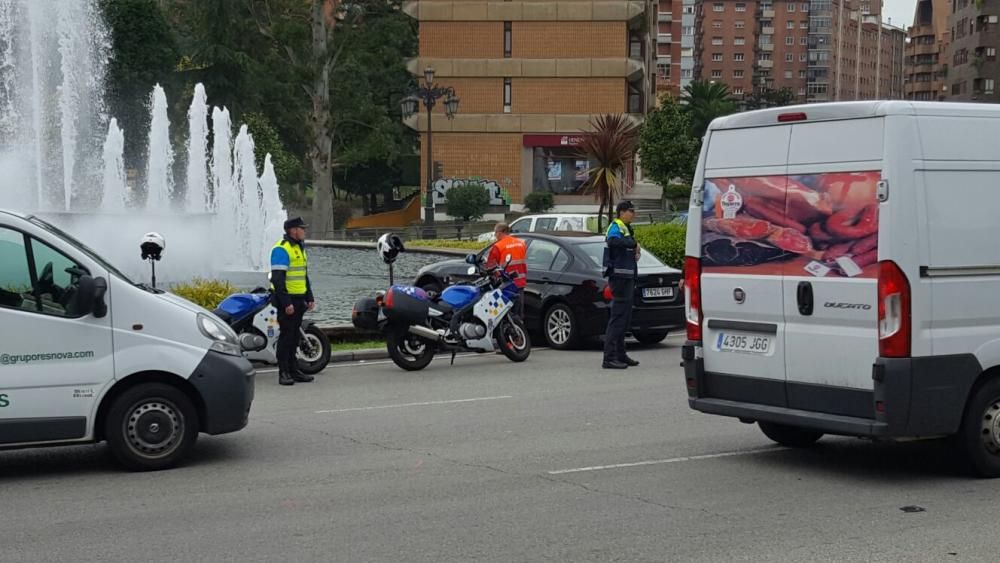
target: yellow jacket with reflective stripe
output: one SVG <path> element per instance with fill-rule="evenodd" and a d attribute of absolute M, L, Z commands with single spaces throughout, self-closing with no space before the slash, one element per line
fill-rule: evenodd
<path fill-rule="evenodd" d="M 307 277 L 307 255 L 301 245 L 293 244 L 287 240 L 283 239 L 273 246 L 275 248 L 282 247 L 288 254 L 290 262 L 286 273 L 285 290 L 290 295 L 304 295 L 308 292 Z"/>

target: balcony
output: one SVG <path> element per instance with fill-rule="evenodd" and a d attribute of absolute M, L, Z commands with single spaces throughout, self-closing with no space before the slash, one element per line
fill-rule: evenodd
<path fill-rule="evenodd" d="M 775 31 L 775 27 L 762 27 L 761 32 L 762 35 L 774 35 Z"/>
<path fill-rule="evenodd" d="M 761 17 L 764 19 L 773 19 L 777 16 L 774 9 L 764 9 L 762 12 Z"/>
<path fill-rule="evenodd" d="M 673 14 L 670 12 L 658 12 L 658 22 L 666 22 L 668 23 L 673 21 Z"/>
<path fill-rule="evenodd" d="M 774 60 L 763 60 L 763 59 L 757 61 L 757 66 L 760 68 L 765 69 L 769 69 L 773 68 L 774 64 Z"/>
<path fill-rule="evenodd" d="M 768 43 L 770 44 L 760 44 L 759 46 L 759 50 L 765 52 L 773 52 L 775 48 L 775 47 L 773 43 Z"/>
<path fill-rule="evenodd" d="M 669 44 L 673 42 L 671 33 L 658 33 L 657 36 L 657 43 L 664 44 Z"/>

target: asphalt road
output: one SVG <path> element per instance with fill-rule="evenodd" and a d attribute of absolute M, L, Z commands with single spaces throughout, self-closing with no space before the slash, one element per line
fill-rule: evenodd
<path fill-rule="evenodd" d="M 0 453 L 0 561 L 20 561 L 888 561 L 997 560 L 996 519 L 1000 482 L 966 478 L 945 445 L 939 443 L 873 444 L 862 440 L 826 437 L 811 451 L 776 448 L 753 426 L 689 411 L 679 365 L 679 340 L 633 353 L 643 365 L 624 372 L 599 370 L 600 352 L 537 351 L 524 365 L 514 365 L 499 356 L 460 357 L 452 367 L 439 358 L 420 374 L 405 373 L 388 363 L 334 366 L 315 383 L 279 388 L 274 373 L 261 373 L 250 426 L 239 434 L 201 438 L 190 464 L 155 474 L 125 474 L 108 461 L 104 446 Z"/>

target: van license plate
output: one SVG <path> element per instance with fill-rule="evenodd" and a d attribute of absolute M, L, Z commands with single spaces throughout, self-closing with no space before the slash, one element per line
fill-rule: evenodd
<path fill-rule="evenodd" d="M 668 298 L 673 297 L 674 293 L 673 287 L 652 287 L 643 289 L 643 298 Z"/>
<path fill-rule="evenodd" d="M 771 354 L 773 343 L 773 339 L 768 336 L 723 333 L 719 333 L 717 337 L 715 347 L 717 351 L 767 355 Z"/>

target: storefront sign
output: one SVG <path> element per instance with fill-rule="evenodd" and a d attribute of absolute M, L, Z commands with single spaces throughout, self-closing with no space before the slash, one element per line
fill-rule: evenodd
<path fill-rule="evenodd" d="M 577 146 L 583 142 L 584 135 L 523 135 L 523 146 L 528 147 L 548 147 L 571 146 Z"/>

